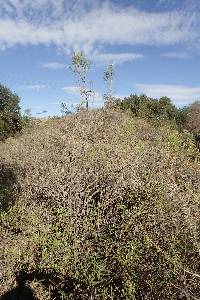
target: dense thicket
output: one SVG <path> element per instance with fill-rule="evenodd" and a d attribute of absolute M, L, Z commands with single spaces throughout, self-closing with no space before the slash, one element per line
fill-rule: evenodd
<path fill-rule="evenodd" d="M 156 128 L 144 119 L 131 117 L 121 111 L 99 110 L 80 113 L 63 118 L 38 122 L 35 128 L 29 133 L 25 133 L 17 139 L 10 139 L 0 145 L 0 165 L 5 175 L 4 189 L 1 197 L 10 201 L 10 209 L 7 205 L 1 214 L 0 223 L 1 228 L 0 241 L 2 251 L 0 255 L 1 294 L 15 287 L 16 277 L 28 285 L 40 300 L 60 299 L 131 300 L 137 299 L 154 300 L 200 299 L 200 248 L 199 229 L 200 191 L 200 156 L 189 133 L 185 132 L 181 133 L 166 124 Z M 18 193 L 16 199 L 7 196 L 9 191 Z M 173 114 L 169 106 L 169 116 Z"/>
<path fill-rule="evenodd" d="M 162 124 L 165 122 L 171 123 L 172 125 L 176 125 L 181 128 L 183 124 L 183 118 L 181 110 L 177 109 L 175 105 L 172 104 L 171 100 L 167 97 L 161 97 L 160 99 L 156 99 L 149 97 L 145 95 L 140 95 L 132 94 L 128 97 L 126 97 L 122 100 L 116 100 L 115 102 L 122 110 L 126 111 L 130 111 L 134 116 L 148 119 L 152 121 L 157 124 Z"/>
<path fill-rule="evenodd" d="M 19 96 L 12 92 L 11 90 L 4 86 L 0 84 L 0 141 L 5 139 L 10 136 L 14 135 L 17 132 L 21 131 L 22 127 L 22 118 L 20 112 L 20 108 L 19 103 L 20 99 Z"/>

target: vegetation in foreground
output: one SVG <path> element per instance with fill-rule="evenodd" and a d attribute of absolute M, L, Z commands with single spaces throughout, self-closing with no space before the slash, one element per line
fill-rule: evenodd
<path fill-rule="evenodd" d="M 185 131 L 181 133 L 167 124 L 156 128 L 145 120 L 138 117 L 132 117 L 120 111 L 107 109 L 93 111 L 83 112 L 58 119 L 50 119 L 37 124 L 29 133 L 25 132 L 16 139 L 10 138 L 0 145 L 0 172 L 4 175 L 0 181 L 1 219 L 1 262 L 0 267 L 2 295 L 9 291 L 14 294 L 21 288 L 33 295 L 37 299 L 149 299 L 200 299 L 200 241 L 199 237 L 200 181 L 200 156 L 191 134 Z M 20 285 L 17 291 L 16 282 Z"/>

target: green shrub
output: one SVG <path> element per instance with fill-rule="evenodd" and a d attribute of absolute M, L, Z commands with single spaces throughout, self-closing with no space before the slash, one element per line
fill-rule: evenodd
<path fill-rule="evenodd" d="M 16 132 L 20 132 L 22 128 L 22 116 L 21 118 L 19 103 L 20 99 L 16 94 L 11 92 L 8 88 L 0 84 L 0 141 L 5 139 L 10 136 L 13 136 Z"/>
<path fill-rule="evenodd" d="M 181 127 L 182 123 L 182 118 L 180 113 L 178 109 L 172 104 L 170 99 L 166 97 L 163 97 L 159 99 L 155 99 L 145 96 L 147 95 L 142 95 L 140 96 L 131 94 L 129 97 L 126 97 L 122 100 L 116 100 L 116 105 L 125 111 L 130 111 L 133 115 L 138 117 L 145 118 L 152 121 L 156 125 L 160 124 L 160 125 L 166 122 L 167 122 L 174 126 L 175 125 L 179 127 Z"/>

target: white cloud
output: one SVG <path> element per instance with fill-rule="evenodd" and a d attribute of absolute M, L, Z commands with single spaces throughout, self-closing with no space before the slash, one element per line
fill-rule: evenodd
<path fill-rule="evenodd" d="M 138 10 L 133 7 L 123 8 L 116 7 L 107 4 L 91 5 L 92 1 L 87 0 L 88 10 L 84 9 L 80 1 L 73 0 L 70 4 L 61 0 L 57 1 L 49 0 L 26 0 L 22 1 L 12 0 L 4 1 L 0 0 L 1 8 L 0 21 L 0 28 L 4 28 L 0 32 L 0 47 L 11 47 L 15 45 L 35 45 L 42 44 L 46 45 L 53 44 L 66 50 L 73 49 L 81 49 L 87 52 L 91 52 L 98 47 L 109 45 L 154 45 L 172 45 L 184 43 L 191 44 L 199 39 L 199 33 L 195 22 L 199 17 L 197 12 L 192 14 L 187 14 L 182 11 L 160 12 L 147 12 Z M 80 5 L 81 9 L 77 9 Z M 59 15 L 61 17 L 54 17 Z"/>
<path fill-rule="evenodd" d="M 188 53 L 184 52 L 166 52 L 168 53 L 163 53 L 159 56 L 172 59 L 187 59 L 191 57 Z"/>
<path fill-rule="evenodd" d="M 99 53 L 93 56 L 94 61 L 101 64 L 102 63 L 106 63 L 104 64 L 111 63 L 120 64 L 125 62 L 137 60 L 142 59 L 145 57 L 141 54 L 133 53 Z"/>
<path fill-rule="evenodd" d="M 26 87 L 27 89 L 31 89 L 34 90 L 39 91 L 48 87 L 47 85 L 41 85 L 37 84 L 39 85 L 27 85 Z"/>
<path fill-rule="evenodd" d="M 100 64 L 108 64 L 110 63 L 121 64 L 125 62 L 131 62 L 129 61 L 139 60 L 144 58 L 144 55 L 137 53 L 100 53 L 97 51 L 96 50 L 92 56 L 92 59 L 95 63 Z M 49 62 L 42 65 L 44 68 L 51 69 L 55 69 L 53 70 L 60 69 L 65 69 L 68 67 L 65 64 L 56 62 Z"/>
<path fill-rule="evenodd" d="M 61 89 L 64 90 L 66 93 L 71 94 L 80 94 L 80 87 L 76 86 L 66 86 Z M 94 94 L 96 97 L 100 97 L 101 95 L 99 92 L 95 91 L 94 90 Z"/>
<path fill-rule="evenodd" d="M 60 107 L 62 100 L 61 102 L 57 101 L 55 101 L 48 104 L 55 105 L 57 106 L 58 104 Z"/>
<path fill-rule="evenodd" d="M 200 99 L 200 87 L 190 87 L 182 85 L 172 85 L 142 84 L 135 84 L 136 89 L 138 93 L 142 93 L 152 97 L 157 98 L 164 96 L 171 98 L 174 102 L 179 103 L 183 103 L 187 104 L 188 102 L 192 102 L 196 100 Z"/>
<path fill-rule="evenodd" d="M 64 90 L 66 93 L 71 94 L 79 94 L 80 92 L 80 88 L 76 86 L 66 86 L 61 89 Z"/>
<path fill-rule="evenodd" d="M 53 69 L 64 69 L 68 67 L 65 65 L 66 64 L 55 62 L 50 62 L 46 63 L 42 65 L 44 68 Z"/>
<path fill-rule="evenodd" d="M 122 94 L 116 93 L 118 94 L 114 94 L 113 96 L 118 99 L 124 99 L 125 97 L 129 97 L 129 94 Z"/>
<path fill-rule="evenodd" d="M 73 102 L 78 100 L 77 104 L 78 102 L 80 105 L 80 88 L 76 86 L 66 86 L 62 88 L 67 94 L 71 96 L 73 95 L 73 99 L 69 100 L 71 99 L 68 100 L 69 104 L 71 101 L 73 104 L 75 103 Z M 103 99 L 102 94 L 97 91 L 94 91 L 89 100 L 90 105 L 91 104 L 93 103 L 94 106 L 102 105 L 103 103 Z"/>

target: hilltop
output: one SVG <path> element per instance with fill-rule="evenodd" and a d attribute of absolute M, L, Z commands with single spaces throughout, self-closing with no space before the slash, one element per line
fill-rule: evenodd
<path fill-rule="evenodd" d="M 142 118 L 132 117 L 128 114 L 114 109 L 100 109 L 87 112 L 82 112 L 62 118 L 54 118 L 40 121 L 20 136 L 8 139 L 0 145 L 0 169 L 2 176 L 0 183 L 1 217 L 1 230 L 0 241 L 2 248 L 0 271 L 2 290 L 2 295 L 7 291 L 16 292 L 15 285 L 17 281 L 22 290 L 25 283 L 38 299 L 154 299 L 200 299 L 200 240 L 199 236 L 200 182 L 200 154 L 191 135 L 187 131 L 179 132 L 169 125 L 155 126 Z"/>

